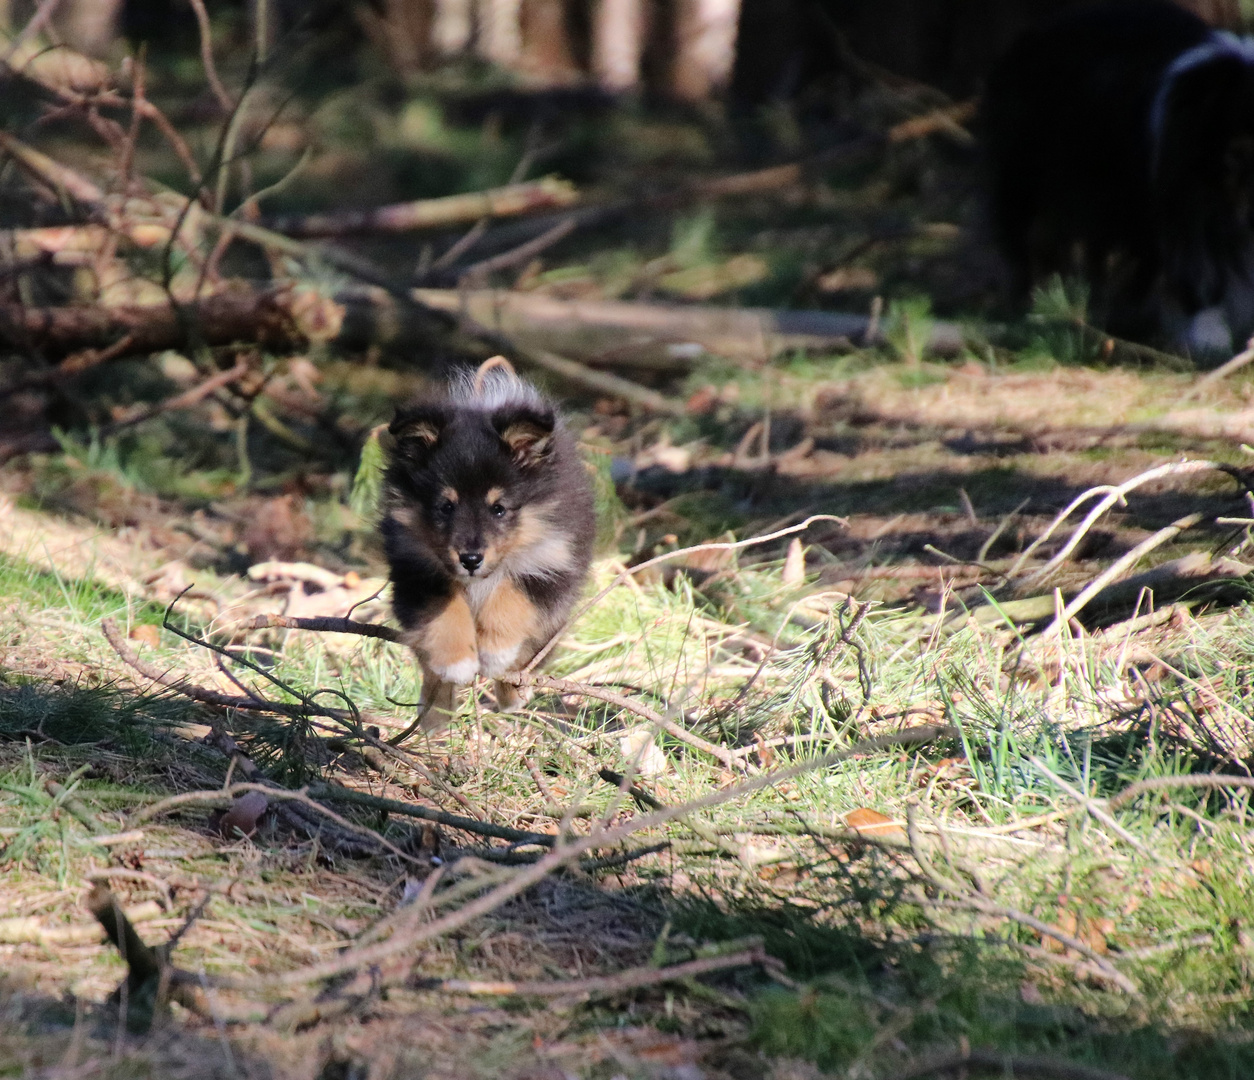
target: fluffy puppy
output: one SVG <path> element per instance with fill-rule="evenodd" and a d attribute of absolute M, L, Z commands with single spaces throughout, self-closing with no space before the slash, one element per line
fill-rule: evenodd
<path fill-rule="evenodd" d="M 496 677 L 526 665 L 563 623 L 587 576 L 595 534 L 595 511 L 590 479 L 573 440 L 551 403 L 510 371 L 482 369 L 479 376 L 455 380 L 446 392 L 399 411 L 390 427 L 381 530 L 392 583 L 394 612 L 423 671 L 421 728 L 429 731 L 446 724 L 455 707 L 457 688 L 472 683 L 477 676 Z M 521 704 L 516 689 L 497 680 L 495 688 L 498 707 L 507 712 Z"/>
<path fill-rule="evenodd" d="M 1254 328 L 1254 41 L 1216 30 L 1175 4 L 1142 0 L 1086 6 L 1047 22 L 1023 36 L 991 74 L 984 97 L 983 126 L 989 166 L 994 226 L 1022 296 L 1033 282 L 1053 273 L 1081 272 L 1093 285 L 1096 308 L 1114 332 L 1162 337 L 1197 354 L 1226 353 Z"/>

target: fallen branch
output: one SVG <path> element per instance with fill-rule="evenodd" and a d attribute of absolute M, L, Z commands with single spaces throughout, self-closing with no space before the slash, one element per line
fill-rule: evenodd
<path fill-rule="evenodd" d="M 802 349 L 847 348 L 866 337 L 870 317 L 821 311 L 751 308 L 725 308 L 708 305 L 669 305 L 600 300 L 565 300 L 538 293 L 484 289 L 476 290 L 416 289 L 415 298 L 434 309 L 469 318 L 527 346 L 551 350 L 592 363 L 602 363 L 605 355 L 630 344 L 635 350 L 646 340 L 665 345 L 696 343 L 714 354 L 760 360 L 765 349 L 771 355 Z M 929 347 L 941 353 L 960 350 L 964 341 L 960 326 L 937 322 Z M 675 357 L 666 353 L 664 366 L 675 368 Z"/>
<path fill-rule="evenodd" d="M 552 677 L 521 672 L 503 674 L 499 680 L 520 688 L 529 686 L 606 702 L 638 716 L 683 742 L 714 757 L 730 769 L 741 767 L 732 752 L 707 741 L 641 703 L 604 688 Z M 400 632 L 389 627 L 339 618 L 299 618 L 270 615 L 259 615 L 240 625 L 246 629 L 260 629 L 273 627 L 314 631 L 348 633 L 399 643 L 402 639 Z"/>
<path fill-rule="evenodd" d="M 101 929 L 93 924 L 64 926 L 48 925 L 43 919 L 33 916 L 0 919 L 0 944 L 20 944 L 29 943 L 55 946 L 96 942 L 100 940 Z M 165 912 L 163 906 L 155 901 L 145 901 L 127 908 L 126 915 L 133 922 L 151 921 L 162 917 Z"/>
<path fill-rule="evenodd" d="M 370 829 L 352 823 L 315 800 L 304 790 L 294 791 L 278 787 L 275 783 L 249 782 L 234 783 L 225 788 L 187 792 L 165 798 L 136 812 L 128 824 L 136 827 L 164 814 L 188 805 L 229 805 L 236 796 L 249 792 L 258 792 L 270 799 L 293 802 L 329 820 L 345 831 L 361 837 L 406 861 L 413 863 L 422 863 Z"/>
<path fill-rule="evenodd" d="M 1188 788 L 1215 789 L 1233 788 L 1254 789 L 1254 778 L 1216 774 L 1199 774 L 1193 775 L 1159 777 L 1134 782 L 1110 799 L 1107 804 L 1110 809 L 1117 809 L 1150 792 Z"/>
<path fill-rule="evenodd" d="M 540 981 L 524 982 L 451 979 L 422 981 L 415 985 L 417 989 L 475 995 L 557 997 L 592 995 L 610 995 L 687 979 L 719 971 L 762 963 L 765 955 L 761 947 L 727 955 L 702 958 L 662 968 L 646 967 L 632 969 L 612 975 L 560 981 Z"/>
<path fill-rule="evenodd" d="M 109 350 L 108 360 L 203 345 L 212 347 L 242 343 L 278 350 L 305 348 L 314 339 L 348 349 L 372 343 L 393 346 L 429 342 L 447 337 L 452 325 L 446 318 L 414 303 L 403 304 L 377 290 L 346 290 L 311 304 L 307 290 L 278 287 L 267 289 L 232 289 L 186 303 L 118 306 L 84 305 L 39 308 L 12 304 L 0 305 L 0 340 L 20 349 L 35 348 L 54 359 L 90 349 Z"/>
<path fill-rule="evenodd" d="M 1170 476 L 1185 475 L 1214 470 L 1231 474 L 1232 468 L 1221 463 L 1205 460 L 1194 460 L 1167 463 L 1141 473 L 1117 485 L 1101 485 L 1083 492 L 1058 514 L 1045 531 L 1024 550 L 1007 572 L 1007 578 L 1013 578 L 1036 550 L 1052 535 L 1073 512 L 1090 499 L 1100 496 L 1099 502 L 1077 527 L 1062 548 L 1045 564 L 1033 573 L 1022 585 L 1025 589 L 1044 579 L 1066 560 L 1098 519 L 1117 503 L 1122 502 L 1127 494 L 1144 484 Z"/>
<path fill-rule="evenodd" d="M 1048 640 L 1058 635 L 1083 608 L 1106 587 L 1115 581 L 1147 554 L 1199 522 L 1203 515 L 1196 513 L 1179 519 L 1171 525 L 1155 533 L 1131 549 L 1109 566 L 1068 603 L 1055 619 L 1042 633 L 1042 640 Z"/>
<path fill-rule="evenodd" d="M 531 844 L 552 847 L 557 843 L 557 837 L 551 834 L 529 832 L 457 815 L 419 805 L 386 798 L 327 784 L 317 784 L 310 787 L 310 793 L 329 800 L 350 803 L 431 822 L 463 831 L 507 841 L 513 844 Z"/>
<path fill-rule="evenodd" d="M 312 712 L 308 706 L 268 700 L 250 696 L 234 696 L 200 686 L 140 658 L 124 638 L 114 620 L 107 618 L 102 620 L 102 630 L 106 638 L 122 660 L 142 675 L 160 685 L 203 703 L 222 708 L 270 712 L 297 718 L 305 718 Z M 318 706 L 313 712 L 341 722 L 356 722 L 357 718 L 351 711 Z"/>
<path fill-rule="evenodd" d="M 342 617 L 305 617 L 301 618 L 278 615 L 259 615 L 235 625 L 242 630 L 256 630 L 270 628 L 295 629 L 322 632 L 345 633 L 378 639 L 399 644 L 404 640 L 400 631 L 385 625 L 361 622 Z"/>
<path fill-rule="evenodd" d="M 243 979 L 223 978 L 215 981 L 222 987 L 252 991 L 309 984 L 369 967 L 400 956 L 422 943 L 443 936 L 496 909 L 591 849 L 616 846 L 628 837 L 688 815 L 744 797 L 748 794 L 855 757 L 877 739 L 867 740 L 850 750 L 822 755 L 801 764 L 761 774 L 689 802 L 636 817 L 612 827 L 598 829 L 588 835 L 560 840 L 551 853 L 511 875 L 509 879 L 472 901 L 442 917 L 397 931 L 386 941 L 360 948 L 350 949 L 332 959 L 275 975 Z M 898 740 L 924 729 L 933 739 L 942 729 L 930 728 L 897 733 Z M 387 985 L 394 977 L 385 973 L 381 981 Z M 395 979 L 405 979 L 405 973 L 397 972 Z"/>
<path fill-rule="evenodd" d="M 343 211 L 321 214 L 280 216 L 270 220 L 266 225 L 275 232 L 306 239 L 350 236 L 368 233 L 390 233 L 447 227 L 487 219 L 515 216 L 568 207 L 579 201 L 578 191 L 568 182 L 552 177 L 537 181 L 507 185 L 495 189 L 387 205 L 362 211 Z"/>

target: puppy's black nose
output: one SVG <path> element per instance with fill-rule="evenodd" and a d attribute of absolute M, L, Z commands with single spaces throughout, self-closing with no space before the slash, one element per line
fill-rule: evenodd
<path fill-rule="evenodd" d="M 461 564 L 468 572 L 473 574 L 483 563 L 483 557 L 482 553 L 474 552 L 468 552 L 459 554 L 459 560 Z"/>

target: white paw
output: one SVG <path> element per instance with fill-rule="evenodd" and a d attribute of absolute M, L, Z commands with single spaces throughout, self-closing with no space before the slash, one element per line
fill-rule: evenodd
<path fill-rule="evenodd" d="M 480 668 L 483 674 L 490 677 L 496 677 L 506 672 L 514 670 L 519 653 L 519 647 L 515 646 L 509 649 L 500 651 L 481 651 L 480 656 Z"/>
<path fill-rule="evenodd" d="M 478 658 L 469 658 L 443 667 L 432 665 L 431 670 L 437 677 L 446 682 L 459 686 L 463 686 L 471 684 L 479 672 L 480 666 Z"/>

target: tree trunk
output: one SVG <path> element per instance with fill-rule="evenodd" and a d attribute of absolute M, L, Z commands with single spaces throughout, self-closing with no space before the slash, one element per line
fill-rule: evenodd
<path fill-rule="evenodd" d="M 521 71 L 547 85 L 572 83 L 581 75 L 575 56 L 568 25 L 566 0 L 522 0 L 520 16 L 522 51 L 519 67 Z"/>
<path fill-rule="evenodd" d="M 479 0 L 476 50 L 481 58 L 504 68 L 517 69 L 521 54 L 521 12 L 522 0 Z"/>
<path fill-rule="evenodd" d="M 722 92 L 729 84 L 736 53 L 737 27 L 740 10 L 740 0 L 678 0 L 675 24 L 675 49 L 670 81 L 670 92 L 679 100 L 696 102 L 708 99 Z"/>
<path fill-rule="evenodd" d="M 436 17 L 433 7 L 433 0 L 384 0 L 382 14 L 367 4 L 358 5 L 356 12 L 361 24 L 374 45 L 383 55 L 392 69 L 402 77 L 411 76 L 427 67 L 433 52 L 433 23 Z"/>
<path fill-rule="evenodd" d="M 474 34 L 473 0 L 435 0 L 435 8 L 433 17 L 432 40 L 435 51 L 442 56 L 451 57 L 463 54 L 469 49 Z"/>
<path fill-rule="evenodd" d="M 592 64 L 594 76 L 605 90 L 616 93 L 633 91 L 639 87 L 645 32 L 645 20 L 644 0 L 596 0 L 593 18 Z"/>

